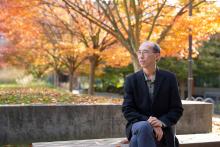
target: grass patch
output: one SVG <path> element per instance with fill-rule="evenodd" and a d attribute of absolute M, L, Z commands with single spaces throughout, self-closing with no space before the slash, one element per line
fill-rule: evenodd
<path fill-rule="evenodd" d="M 53 86 L 44 84 L 42 85 L 35 85 L 37 84 L 23 86 L 14 84 L 10 85 L 5 84 L 0 86 L 0 104 L 121 104 L 123 99 L 117 98 L 112 99 L 110 98 L 96 96 L 82 95 L 75 95 L 69 92 L 65 91 L 61 89 L 54 88 Z"/>
<path fill-rule="evenodd" d="M 2 83 L 0 84 L 0 88 L 11 88 L 26 87 L 47 87 L 54 88 L 54 86 L 44 81 L 39 81 L 41 80 L 37 81 L 34 81 L 24 85 L 19 84 L 15 82 L 7 83 Z"/>
<path fill-rule="evenodd" d="M 28 144 L 24 145 L 18 144 L 20 145 L 6 145 L 0 146 L 1 147 L 32 147 L 31 143 L 29 146 Z"/>

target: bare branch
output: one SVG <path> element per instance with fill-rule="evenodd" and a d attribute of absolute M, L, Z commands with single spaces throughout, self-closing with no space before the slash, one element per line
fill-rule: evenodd
<path fill-rule="evenodd" d="M 150 30 L 148 35 L 147 40 L 149 40 L 153 32 L 157 18 L 158 18 L 161 12 L 164 7 L 167 0 L 164 0 L 163 5 L 162 3 L 161 7 L 159 7 L 156 15 L 153 20 L 153 23 Z"/>
<path fill-rule="evenodd" d="M 158 45 L 162 40 L 164 40 L 169 31 L 171 30 L 176 21 L 178 17 L 186 13 L 187 12 L 186 8 L 190 5 L 190 3 L 194 1 L 195 0 L 191 0 L 193 1 L 188 2 L 185 6 L 180 9 L 173 19 L 170 25 L 169 25 L 161 32 L 160 37 L 157 41 Z M 202 1 L 201 1 L 198 3 L 194 5 L 194 7 L 198 6 L 203 3 L 207 1 L 204 0 Z"/>

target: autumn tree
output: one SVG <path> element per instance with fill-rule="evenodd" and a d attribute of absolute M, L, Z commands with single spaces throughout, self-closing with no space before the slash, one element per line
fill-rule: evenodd
<path fill-rule="evenodd" d="M 175 1 L 175 3 L 171 1 L 164 0 L 160 1 L 146 0 L 148 1 L 132 0 L 128 1 L 124 0 L 113 0 L 109 1 L 101 0 L 96 0 L 95 2 L 91 2 L 94 7 L 97 11 L 102 11 L 104 16 L 107 19 L 104 22 L 96 18 L 96 17 L 91 11 L 85 7 L 83 1 L 79 0 L 63 0 L 70 8 L 79 14 L 109 33 L 113 36 L 127 49 L 131 56 L 133 63 L 135 71 L 139 70 L 139 66 L 137 58 L 136 51 L 140 44 L 144 40 L 151 40 L 156 42 L 161 45 L 164 50 L 162 53 L 163 56 L 179 56 L 183 54 L 182 51 L 186 52 L 187 46 L 187 39 L 188 35 L 189 25 L 195 26 L 197 30 L 203 30 L 201 33 L 194 31 L 195 35 L 199 35 L 194 37 L 194 45 L 197 40 L 204 38 L 204 32 L 209 33 L 213 33 L 212 30 L 207 30 L 209 24 L 214 30 L 219 23 L 216 22 L 219 14 L 217 9 L 212 3 L 208 3 L 204 0 L 180 1 Z M 190 18 L 187 15 L 189 3 L 193 3 L 194 15 L 196 17 Z M 201 21 L 205 21 L 205 19 L 212 20 L 216 20 L 208 24 L 208 26 L 206 22 L 206 27 L 197 24 Z M 208 11 L 203 11 L 203 16 L 199 15 L 202 9 L 211 11 L 214 13 L 205 13 Z"/>
<path fill-rule="evenodd" d="M 0 16 L 0 32 L 2 32 L 7 40 L 10 47 L 6 53 L 5 51 L 4 58 L 6 58 L 8 63 L 22 67 L 28 67 L 31 65 L 30 62 L 31 61 L 33 56 L 30 56 L 31 51 L 30 47 L 32 47 L 39 34 L 39 26 L 35 24 L 35 19 L 34 19 L 37 14 L 37 8 L 39 5 L 39 1 L 37 0 L 30 1 L 26 0 L 2 0 L 0 4 L 1 9 Z"/>
<path fill-rule="evenodd" d="M 58 7 L 64 11 L 63 13 L 67 14 L 68 15 L 67 19 L 63 19 L 64 17 L 60 15 L 56 12 L 53 12 L 54 16 L 56 16 L 56 19 L 60 21 L 60 22 L 63 26 L 63 29 L 65 29 L 69 31 L 76 36 L 79 41 L 79 42 L 83 43 L 86 48 L 86 54 L 89 64 L 89 88 L 88 93 L 93 95 L 94 91 L 95 72 L 97 68 L 104 64 L 114 66 L 121 66 L 126 65 L 131 61 L 127 58 L 128 54 L 125 54 L 120 57 L 115 58 L 116 55 L 124 50 L 122 46 L 119 45 L 115 39 L 108 32 L 104 31 L 98 26 L 92 23 L 91 21 L 84 18 L 68 7 L 65 3 L 53 2 L 51 3 L 47 3 L 49 6 L 54 7 Z M 101 12 L 102 11 L 95 11 L 94 7 L 89 0 L 84 2 L 84 7 L 86 7 L 92 11 L 90 12 L 97 16 L 95 17 L 102 21 L 105 21 L 105 18 Z M 110 59 L 115 59 L 113 60 Z"/>
<path fill-rule="evenodd" d="M 6 66 L 7 63 L 4 61 L 4 56 L 5 54 L 9 54 L 9 52 L 12 52 L 12 49 L 10 49 L 10 44 L 9 46 L 8 41 L 5 37 L 3 33 L 0 33 L 0 68 Z"/>
<path fill-rule="evenodd" d="M 22 67 L 39 78 L 40 77 L 49 71 L 53 70 L 58 73 L 67 68 L 71 80 L 74 72 L 81 62 L 80 62 L 78 58 L 80 49 L 76 44 L 72 44 L 73 37 L 71 40 L 67 31 L 60 28 L 56 26 L 57 21 L 47 13 L 47 15 L 43 15 L 45 14 L 42 8 L 45 6 L 43 2 L 39 0 L 29 1 L 14 1 L 16 0 L 9 1 L 5 0 L 2 6 L 4 13 L 1 13 L 1 18 L 5 18 L 1 24 L 2 29 L 10 41 L 10 43 L 13 47 L 14 51 L 6 54 L 4 54 L 4 59 L 12 65 Z M 73 83 L 70 83 L 70 87 L 72 87 Z"/>
<path fill-rule="evenodd" d="M 47 58 L 45 60 L 53 69 L 58 76 L 60 73 L 67 72 L 69 76 L 69 90 L 72 91 L 74 84 L 74 76 L 77 69 L 87 58 L 84 46 L 78 42 L 78 40 L 72 32 L 63 26 L 63 25 L 58 18 L 57 14 L 58 15 L 65 19 L 68 19 L 67 15 L 59 8 L 51 7 L 46 4 L 47 5 L 42 5 L 41 9 L 42 13 L 41 17 L 39 18 L 39 22 L 41 25 L 43 31 L 42 32 L 44 37 L 41 41 L 43 50 L 41 50 Z M 57 15 L 54 15 L 56 11 Z"/>
<path fill-rule="evenodd" d="M 10 38 L 10 42 L 15 46 L 15 50 L 14 54 L 8 54 L 7 59 L 12 65 L 23 66 L 39 77 L 43 75 L 49 70 L 53 70 L 57 73 L 61 72 L 67 68 L 70 76 L 70 89 L 72 89 L 72 76 L 77 67 L 87 58 L 90 63 L 90 88 L 89 92 L 93 94 L 94 75 L 96 68 L 101 64 L 110 63 L 114 66 L 124 65 L 128 64 L 129 60 L 128 58 L 113 60 L 117 57 L 112 53 L 117 52 L 123 52 L 123 47 L 117 45 L 112 51 L 108 49 L 117 42 L 113 37 L 86 19 L 80 19 L 79 15 L 74 14 L 73 11 L 61 4 L 55 1 L 55 5 L 46 1 L 34 1 L 39 3 L 29 3 L 26 1 L 11 1 L 9 4 L 6 0 L 6 9 L 8 13 L 3 13 L 11 16 L 4 23 L 9 31 L 7 37 Z M 80 54 L 81 44 L 76 42 L 82 42 L 87 49 L 86 53 Z M 14 24 L 19 26 L 13 29 L 13 24 Z M 14 21 L 12 17 L 16 18 L 19 21 Z M 104 18 L 100 15 L 100 17 L 104 22 Z M 7 26 L 6 23 L 12 24 Z M 115 62 L 107 62 L 110 60 Z M 14 13 L 17 11 L 20 13 Z M 22 32 L 26 32 L 23 35 Z M 89 7 L 89 2 L 87 6 Z M 13 8 L 16 8 L 16 11 Z"/>

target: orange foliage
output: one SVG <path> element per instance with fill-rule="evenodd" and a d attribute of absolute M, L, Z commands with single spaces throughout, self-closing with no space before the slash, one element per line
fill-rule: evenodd
<path fill-rule="evenodd" d="M 178 10 L 189 2 L 187 1 L 176 1 L 176 5 L 172 6 L 167 5 L 162 11 L 160 17 L 158 17 L 151 39 L 151 40 L 156 41 L 160 38 L 161 33 L 166 26 L 172 25 L 170 30 L 162 41 L 159 43 L 162 49 L 162 56 L 168 56 L 182 58 L 188 58 L 188 37 L 190 32 L 193 37 L 193 57 L 195 57 L 200 53 L 196 50 L 202 41 L 208 39 L 210 35 L 220 31 L 220 7 L 217 7 L 214 2 L 207 3 L 209 2 L 204 2 L 199 5 L 193 9 L 193 14 L 190 18 L 188 15 L 188 8 L 187 6 L 181 15 L 177 15 Z M 145 24 L 142 31 L 147 32 L 150 30 L 151 24 Z M 194 1 L 193 6 L 198 3 L 202 1 Z M 173 21 L 175 16 L 177 16 L 175 21 Z M 142 34 L 143 38 L 147 35 Z M 151 22 L 152 20 L 148 21 Z"/>
<path fill-rule="evenodd" d="M 58 1 L 47 1 L 54 4 L 46 7 L 40 3 L 42 0 L 2 0 L 0 4 L 0 22 L 0 32 L 4 33 L 11 43 L 16 49 L 14 53 L 23 58 L 27 64 L 31 62 L 37 65 L 48 65 L 52 59 L 48 57 L 48 53 L 54 52 L 56 58 L 62 58 L 72 55 L 72 57 L 80 57 L 97 55 L 101 67 L 104 67 L 104 64 L 118 67 L 127 65 L 130 61 L 129 53 L 134 54 L 139 43 L 148 39 L 159 43 L 162 49 L 162 56 L 173 56 L 181 58 L 187 57 L 189 27 L 192 29 L 193 43 L 194 50 L 193 55 L 194 57 L 198 55 L 196 48 L 200 45 L 200 41 L 208 39 L 209 35 L 213 34 L 220 31 L 220 8 L 213 3 L 204 2 L 193 9 L 193 16 L 189 18 L 188 13 L 187 0 L 182 0 L 176 1 L 175 5 L 170 3 L 166 3 L 157 18 L 158 8 L 163 5 L 163 1 L 147 0 L 140 1 L 140 4 L 136 7 L 136 15 L 135 13 L 132 1 L 126 1 L 130 17 L 127 16 L 124 1 L 118 1 L 118 8 L 120 15 L 119 19 L 117 12 L 113 8 L 113 4 L 108 6 L 112 8 L 111 15 L 111 21 L 114 18 L 119 30 L 112 26 L 104 12 L 91 1 L 71 0 L 74 4 L 78 2 L 84 8 L 79 11 L 84 11 L 89 13 L 89 19 L 93 16 L 98 19 L 94 22 L 83 17 L 65 5 L 62 0 Z M 45 33 L 45 28 L 42 27 L 42 23 L 52 26 L 46 29 L 56 28 L 60 34 L 56 36 L 50 32 Z M 102 29 L 98 25 L 93 23 L 96 22 L 106 27 L 108 31 Z M 163 31 L 170 26 L 170 30 L 163 36 Z M 139 26 L 137 25 L 136 17 L 140 17 Z M 195 0 L 193 4 L 198 4 L 200 0 Z M 13 56 L 10 62 L 15 62 Z M 122 36 L 118 35 L 117 32 L 121 32 Z M 108 42 L 114 42 L 110 46 Z M 180 14 L 177 13 L 184 8 Z M 55 41 L 50 39 L 56 37 Z M 124 21 L 120 23 L 120 18 Z M 148 34 L 152 31 L 152 34 Z"/>
<path fill-rule="evenodd" d="M 131 59 L 130 56 L 129 52 L 122 46 L 118 44 L 116 45 L 115 46 L 105 50 L 102 54 L 102 58 L 104 58 L 104 62 L 105 60 L 107 66 L 117 67 L 121 67 L 126 66 L 131 62 L 130 59 Z"/>
<path fill-rule="evenodd" d="M 31 52 L 30 47 L 35 45 L 35 39 L 36 41 L 39 35 L 39 26 L 36 24 L 37 8 L 39 4 L 39 0 L 31 0 L 33 1 L 25 0 L 2 0 L 0 4 L 1 9 L 0 14 L 0 22 L 1 20 L 0 28 L 0 32 L 3 32 L 10 45 L 10 49 L 13 49 L 13 51 L 6 54 L 4 54 L 4 58 L 6 58 L 5 62 L 9 62 L 12 64 L 19 64 L 19 62 L 24 62 L 28 63 L 33 56 L 29 54 Z M 15 58 L 19 56 L 19 59 Z"/>

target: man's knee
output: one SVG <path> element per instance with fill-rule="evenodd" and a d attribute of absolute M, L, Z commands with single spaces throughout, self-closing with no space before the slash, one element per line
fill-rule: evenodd
<path fill-rule="evenodd" d="M 132 131 L 134 131 L 140 133 L 144 132 L 145 133 L 152 133 L 153 131 L 153 129 L 151 125 L 146 121 L 142 121 L 138 122 L 134 124 L 133 123 Z"/>

